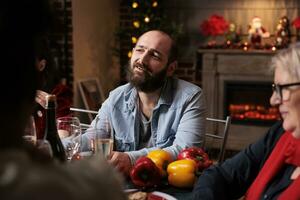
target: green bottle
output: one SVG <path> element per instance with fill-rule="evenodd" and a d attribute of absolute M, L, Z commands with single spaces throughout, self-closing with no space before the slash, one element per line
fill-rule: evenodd
<path fill-rule="evenodd" d="M 66 156 L 63 144 L 62 143 L 58 134 L 56 123 L 56 109 L 57 105 L 56 100 L 56 96 L 54 95 L 47 95 L 46 98 L 46 107 L 45 105 L 46 113 L 46 119 L 45 134 L 44 136 L 46 140 L 48 140 L 51 146 L 53 155 L 54 158 L 57 159 L 62 162 L 66 161 Z"/>

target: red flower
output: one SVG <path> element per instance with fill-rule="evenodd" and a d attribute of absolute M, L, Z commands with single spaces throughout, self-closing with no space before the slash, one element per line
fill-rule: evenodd
<path fill-rule="evenodd" d="M 300 17 L 297 17 L 297 18 L 293 20 L 292 24 L 296 29 L 300 29 Z"/>
<path fill-rule="evenodd" d="M 201 23 L 200 28 L 201 31 L 203 35 L 208 36 L 215 36 L 224 34 L 228 30 L 229 24 L 222 16 L 217 15 L 213 15 L 207 20 L 205 20 Z"/>

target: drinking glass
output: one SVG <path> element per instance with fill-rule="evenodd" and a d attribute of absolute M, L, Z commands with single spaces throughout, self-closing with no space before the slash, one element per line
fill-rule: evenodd
<path fill-rule="evenodd" d="M 36 145 L 37 138 L 36 131 L 35 121 L 33 116 L 31 115 L 29 118 L 24 131 L 23 135 L 23 139 L 27 142 L 33 144 L 31 145 Z"/>
<path fill-rule="evenodd" d="M 72 160 L 72 159 L 75 155 L 79 153 L 80 148 L 81 144 L 81 131 L 80 122 L 78 118 L 76 117 L 59 117 L 61 118 L 57 118 L 57 128 L 59 136 L 64 146 L 66 154 L 67 160 Z"/>
<path fill-rule="evenodd" d="M 87 134 L 89 139 L 90 139 L 89 144 L 89 150 L 93 152 L 93 154 L 98 155 L 105 156 L 103 157 L 108 158 L 110 155 L 112 151 L 113 147 L 113 136 L 112 129 L 108 120 L 107 119 L 103 122 L 105 123 L 102 123 L 100 128 L 90 128 L 84 133 Z"/>

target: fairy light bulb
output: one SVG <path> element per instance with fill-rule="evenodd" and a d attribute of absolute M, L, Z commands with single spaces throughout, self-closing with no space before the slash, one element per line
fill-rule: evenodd
<path fill-rule="evenodd" d="M 129 51 L 127 54 L 128 58 L 131 58 L 132 56 L 132 51 Z"/>
<path fill-rule="evenodd" d="M 139 28 L 140 26 L 139 20 L 138 22 L 136 19 L 133 23 L 133 25 L 135 28 Z"/>
<path fill-rule="evenodd" d="M 246 42 L 244 42 L 244 46 L 243 49 L 244 51 L 248 51 L 249 47 L 249 44 Z"/>
<path fill-rule="evenodd" d="M 158 6 L 158 2 L 156 1 L 155 0 L 152 4 L 152 7 L 157 7 Z"/>
<path fill-rule="evenodd" d="M 137 41 L 137 38 L 134 36 L 133 37 L 132 35 L 131 40 L 134 45 Z"/>
<path fill-rule="evenodd" d="M 137 2 L 133 2 L 132 4 L 132 8 L 134 8 L 134 9 L 138 7 L 139 6 Z"/>
<path fill-rule="evenodd" d="M 147 15 L 144 19 L 145 22 L 148 23 L 150 22 L 150 19 Z"/>

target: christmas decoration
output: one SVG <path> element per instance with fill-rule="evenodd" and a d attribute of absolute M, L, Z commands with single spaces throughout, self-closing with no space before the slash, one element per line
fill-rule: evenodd
<path fill-rule="evenodd" d="M 300 17 L 298 17 L 294 19 L 292 23 L 293 27 L 294 26 L 296 30 L 296 37 L 297 41 L 300 41 Z"/>
<path fill-rule="evenodd" d="M 229 25 L 229 23 L 221 16 L 214 14 L 215 15 L 211 15 L 208 19 L 203 21 L 200 25 L 200 32 L 205 36 L 210 36 L 209 40 L 207 43 L 207 48 L 217 48 L 218 46 L 216 40 L 216 36 L 221 35 L 222 35 L 226 32 L 227 32 Z"/>
<path fill-rule="evenodd" d="M 278 23 L 276 28 L 275 39 L 275 45 L 277 48 L 281 48 L 286 47 L 289 45 L 291 37 L 291 34 L 289 26 L 290 26 L 289 21 L 289 20 L 286 16 L 282 16 L 284 17 L 281 17 Z"/>
<path fill-rule="evenodd" d="M 258 49 L 261 48 L 261 44 L 262 38 L 266 38 L 270 36 L 270 33 L 263 27 L 261 18 L 257 16 L 254 16 L 252 20 L 250 25 L 249 26 L 248 35 L 249 33 L 249 40 L 254 47 Z"/>
<path fill-rule="evenodd" d="M 240 37 L 240 33 L 237 30 L 236 25 L 235 23 L 231 23 L 229 24 L 229 28 L 228 32 L 225 34 L 226 40 L 226 44 L 228 48 L 229 46 L 229 48 L 234 46 L 239 45 L 237 44 L 241 41 Z"/>
<path fill-rule="evenodd" d="M 300 17 L 297 17 L 297 18 L 293 20 L 292 24 L 296 29 L 300 29 Z"/>
<path fill-rule="evenodd" d="M 224 34 L 228 29 L 228 27 L 229 23 L 221 16 L 217 15 L 213 15 L 208 18 L 210 19 L 205 20 L 201 23 L 200 28 L 201 31 L 204 36 L 215 36 Z"/>

